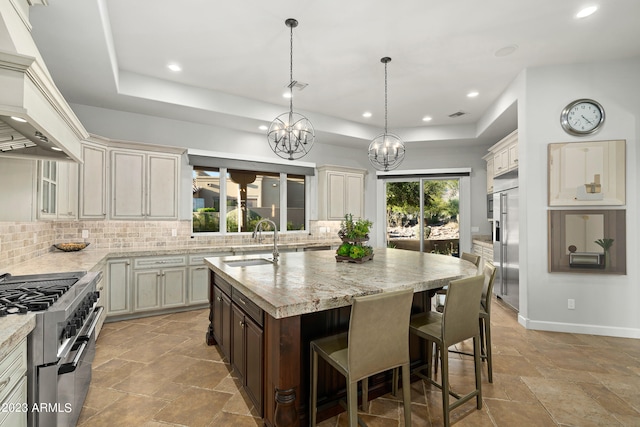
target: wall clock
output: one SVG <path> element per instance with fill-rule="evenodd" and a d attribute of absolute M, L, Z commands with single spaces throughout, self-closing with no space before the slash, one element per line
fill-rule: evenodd
<path fill-rule="evenodd" d="M 595 133 L 603 124 L 605 119 L 605 113 L 603 107 L 596 101 L 589 99 L 578 99 L 568 104 L 561 113 L 561 127 L 568 133 L 577 136 L 582 136 Z"/>

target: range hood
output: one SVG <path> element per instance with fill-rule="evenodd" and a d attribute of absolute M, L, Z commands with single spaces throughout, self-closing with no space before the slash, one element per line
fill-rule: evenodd
<path fill-rule="evenodd" d="M 81 141 L 89 137 L 89 135 L 71 109 L 53 81 L 31 36 L 31 26 L 28 19 L 29 7 L 36 4 L 46 5 L 46 0 L 2 0 L 0 4 L 0 71 L 0 156 L 20 158 L 81 161 Z"/>

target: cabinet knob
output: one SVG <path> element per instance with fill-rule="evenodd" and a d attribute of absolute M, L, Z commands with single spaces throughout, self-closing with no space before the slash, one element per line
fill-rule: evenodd
<path fill-rule="evenodd" d="M 216 299 L 218 300 L 216 301 L 222 301 L 222 299 L 219 295 Z"/>
<path fill-rule="evenodd" d="M 239 323 L 240 327 L 244 327 L 245 325 L 246 324 L 242 321 L 239 321 Z"/>

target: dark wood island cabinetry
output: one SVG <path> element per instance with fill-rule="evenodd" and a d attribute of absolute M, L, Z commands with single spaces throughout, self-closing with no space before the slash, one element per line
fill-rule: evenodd
<path fill-rule="evenodd" d="M 251 256 L 240 256 L 205 259 L 210 268 L 210 323 L 207 333 L 207 344 L 218 346 L 241 380 L 247 394 L 263 418 L 264 425 L 271 427 L 308 425 L 309 343 L 313 339 L 348 330 L 351 297 L 410 287 L 414 289 L 414 312 L 429 309 L 429 292 L 445 285 L 451 280 L 476 274 L 476 268 L 470 263 L 446 256 L 383 248 L 377 250 L 374 261 L 362 264 L 336 263 L 333 251 L 320 251 L 283 253 L 278 264 L 235 266 L 224 261 L 256 258 Z M 326 419 L 344 410 L 337 402 L 345 395 L 344 378 L 325 364 L 319 367 L 318 420 Z M 390 371 L 370 378 L 370 399 L 390 391 Z M 419 364 L 421 347 L 412 345 L 412 358 Z"/>

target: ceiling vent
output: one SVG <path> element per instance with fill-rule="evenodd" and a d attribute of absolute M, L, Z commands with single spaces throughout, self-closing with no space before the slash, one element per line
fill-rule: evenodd
<path fill-rule="evenodd" d="M 466 114 L 468 114 L 462 111 L 458 111 L 458 112 L 453 113 L 448 116 L 448 117 L 453 118 L 457 118 Z"/>
<path fill-rule="evenodd" d="M 294 80 L 294 81 L 291 82 L 291 84 L 287 84 L 286 87 L 289 88 L 296 89 L 300 91 L 307 87 L 308 85 L 307 83 L 299 82 Z"/>

